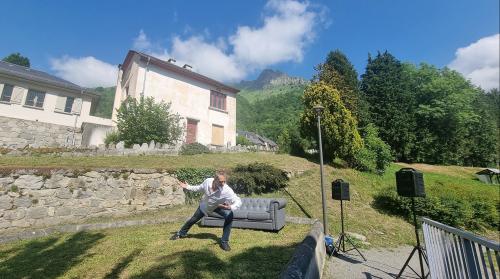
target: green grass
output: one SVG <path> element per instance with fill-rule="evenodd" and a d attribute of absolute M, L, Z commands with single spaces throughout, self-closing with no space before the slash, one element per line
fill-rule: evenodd
<path fill-rule="evenodd" d="M 278 233 L 251 230 L 233 229 L 231 237 L 232 252 L 224 252 L 218 246 L 217 241 L 221 233 L 221 228 L 205 228 L 194 226 L 190 232 L 190 238 L 173 241 L 169 240 L 171 233 L 179 229 L 180 223 L 156 225 L 104 230 L 71 234 L 61 234 L 29 241 L 21 241 L 0 246 L 0 278 L 7 278 L 211 278 L 276 278 L 292 255 L 295 247 L 306 235 L 311 227 L 303 225 L 288 225 Z"/>
<path fill-rule="evenodd" d="M 307 217 L 321 219 L 322 215 L 321 194 L 319 183 L 319 168 L 317 164 L 302 158 L 279 154 L 259 153 L 241 153 L 239 154 L 209 154 L 189 156 L 142 156 L 120 157 L 82 157 L 74 158 L 45 156 L 35 157 L 0 157 L 0 167 L 16 168 L 37 167 L 59 168 L 57 167 L 75 168 L 112 167 L 139 168 L 162 168 L 169 169 L 187 167 L 208 167 L 229 169 L 237 164 L 245 164 L 253 162 L 265 162 L 277 167 L 290 171 L 302 171 L 302 174 L 293 178 L 286 190 L 264 195 L 270 197 L 285 197 L 288 201 L 287 214 L 291 216 Z M 372 247 L 394 247 L 404 244 L 414 244 L 413 226 L 403 217 L 389 215 L 373 206 L 374 196 L 383 189 L 389 187 L 395 188 L 395 177 L 394 173 L 402 167 L 409 166 L 404 164 L 392 164 L 383 176 L 359 172 L 348 168 L 325 166 L 325 180 L 329 230 L 333 236 L 340 232 L 340 203 L 331 199 L 331 181 L 341 178 L 349 182 L 351 186 L 351 201 L 345 202 L 347 230 L 365 235 Z M 490 201 L 495 204 L 499 203 L 498 186 L 484 184 L 476 180 L 472 174 L 479 169 L 451 166 L 434 166 L 422 164 L 410 165 L 420 170 L 424 173 L 425 184 L 428 195 L 438 195 L 444 192 L 459 196 L 471 197 Z M 496 239 L 498 235 L 495 229 L 475 232 L 491 239 Z"/>

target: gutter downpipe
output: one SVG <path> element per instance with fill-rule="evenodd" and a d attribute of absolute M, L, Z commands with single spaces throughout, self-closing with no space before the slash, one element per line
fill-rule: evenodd
<path fill-rule="evenodd" d="M 143 87 L 141 95 L 141 97 L 144 97 L 145 93 L 145 89 L 147 73 L 149 69 L 148 68 L 148 67 L 150 63 L 150 57 L 148 57 L 148 58 L 145 69 L 143 83 Z"/>

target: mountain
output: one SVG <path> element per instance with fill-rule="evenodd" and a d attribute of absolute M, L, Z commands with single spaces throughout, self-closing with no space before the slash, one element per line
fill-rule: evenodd
<path fill-rule="evenodd" d="M 264 69 L 260 74 L 256 80 L 246 81 L 242 81 L 234 86 L 240 89 L 251 90 L 261 90 L 265 88 L 270 86 L 289 85 L 301 85 L 306 84 L 309 82 L 303 78 L 297 77 L 292 77 L 280 71 L 276 70 L 268 69 Z"/>

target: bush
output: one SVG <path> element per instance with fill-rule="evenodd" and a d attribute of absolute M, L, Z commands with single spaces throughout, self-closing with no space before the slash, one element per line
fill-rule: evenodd
<path fill-rule="evenodd" d="M 119 142 L 120 141 L 119 139 L 120 137 L 118 131 L 112 131 L 108 133 L 107 132 L 104 142 L 106 146 L 109 146 L 111 144 L 115 144 Z"/>
<path fill-rule="evenodd" d="M 189 144 L 186 144 L 181 147 L 180 155 L 192 155 L 201 154 L 210 153 L 210 150 L 205 145 L 198 143 L 193 143 Z"/>
<path fill-rule="evenodd" d="M 254 145 L 245 137 L 240 135 L 238 136 L 237 136 L 236 140 L 236 144 L 239 145 L 245 146 L 249 146 Z"/>
<path fill-rule="evenodd" d="M 191 185 L 199 185 L 207 178 L 213 177 L 215 173 L 215 169 L 207 168 L 182 168 L 175 171 L 175 175 L 180 181 L 184 181 Z M 203 194 L 202 192 L 185 191 L 186 202 L 189 204 L 193 204 L 199 201 Z"/>
<path fill-rule="evenodd" d="M 180 115 L 170 113 L 170 105 L 163 102 L 155 103 L 154 98 L 150 97 L 146 98 L 142 97 L 138 100 L 131 98 L 127 98 L 121 105 L 117 112 L 117 125 L 120 141 L 124 141 L 126 146 L 129 147 L 134 144 L 148 143 L 153 140 L 157 143 L 164 143 L 171 144 L 178 140 L 182 134 L 182 128 L 180 124 Z"/>
<path fill-rule="evenodd" d="M 452 195 L 444 196 L 428 196 L 425 198 L 415 198 L 415 211 L 418 216 L 423 216 L 451 226 L 475 230 L 485 227 L 494 228 L 499 226 L 498 213 L 493 205 L 485 201 L 473 200 L 469 200 L 465 197 L 461 197 Z M 388 188 L 379 192 L 374 198 L 374 206 L 377 208 L 389 213 L 402 216 L 410 220 L 412 217 L 411 202 L 411 198 L 400 197 L 394 189 Z"/>
<path fill-rule="evenodd" d="M 385 170 L 392 160 L 392 157 L 390 148 L 384 141 L 379 138 L 377 129 L 374 125 L 370 123 L 363 130 L 363 136 L 364 146 L 355 154 L 352 166 L 358 170 L 363 171 L 373 172 L 374 173 L 383 174 Z"/>
<path fill-rule="evenodd" d="M 264 163 L 253 163 L 246 165 L 238 165 L 233 169 L 229 178 L 229 183 L 237 193 L 250 195 L 254 193 L 258 194 L 272 192 L 287 186 L 288 177 L 284 171 Z"/>

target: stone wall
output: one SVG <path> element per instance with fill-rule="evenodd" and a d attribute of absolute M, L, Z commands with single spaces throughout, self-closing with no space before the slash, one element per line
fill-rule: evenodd
<path fill-rule="evenodd" d="M 0 116 L 0 147 L 10 147 L 21 148 L 26 146 L 45 147 L 68 146 L 73 145 L 73 127 L 59 125 L 39 122 L 6 117 Z M 77 128 L 75 135 L 75 146 L 80 146 L 82 138 L 81 131 Z"/>
<path fill-rule="evenodd" d="M 92 217 L 125 215 L 140 211 L 157 209 L 176 205 L 183 204 L 185 199 L 183 190 L 178 186 L 179 181 L 169 173 L 153 170 L 133 170 L 107 169 L 79 172 L 75 170 L 45 170 L 2 170 L 0 177 L 0 233 L 23 228 L 30 228 L 43 227 L 63 223 L 79 221 Z"/>

